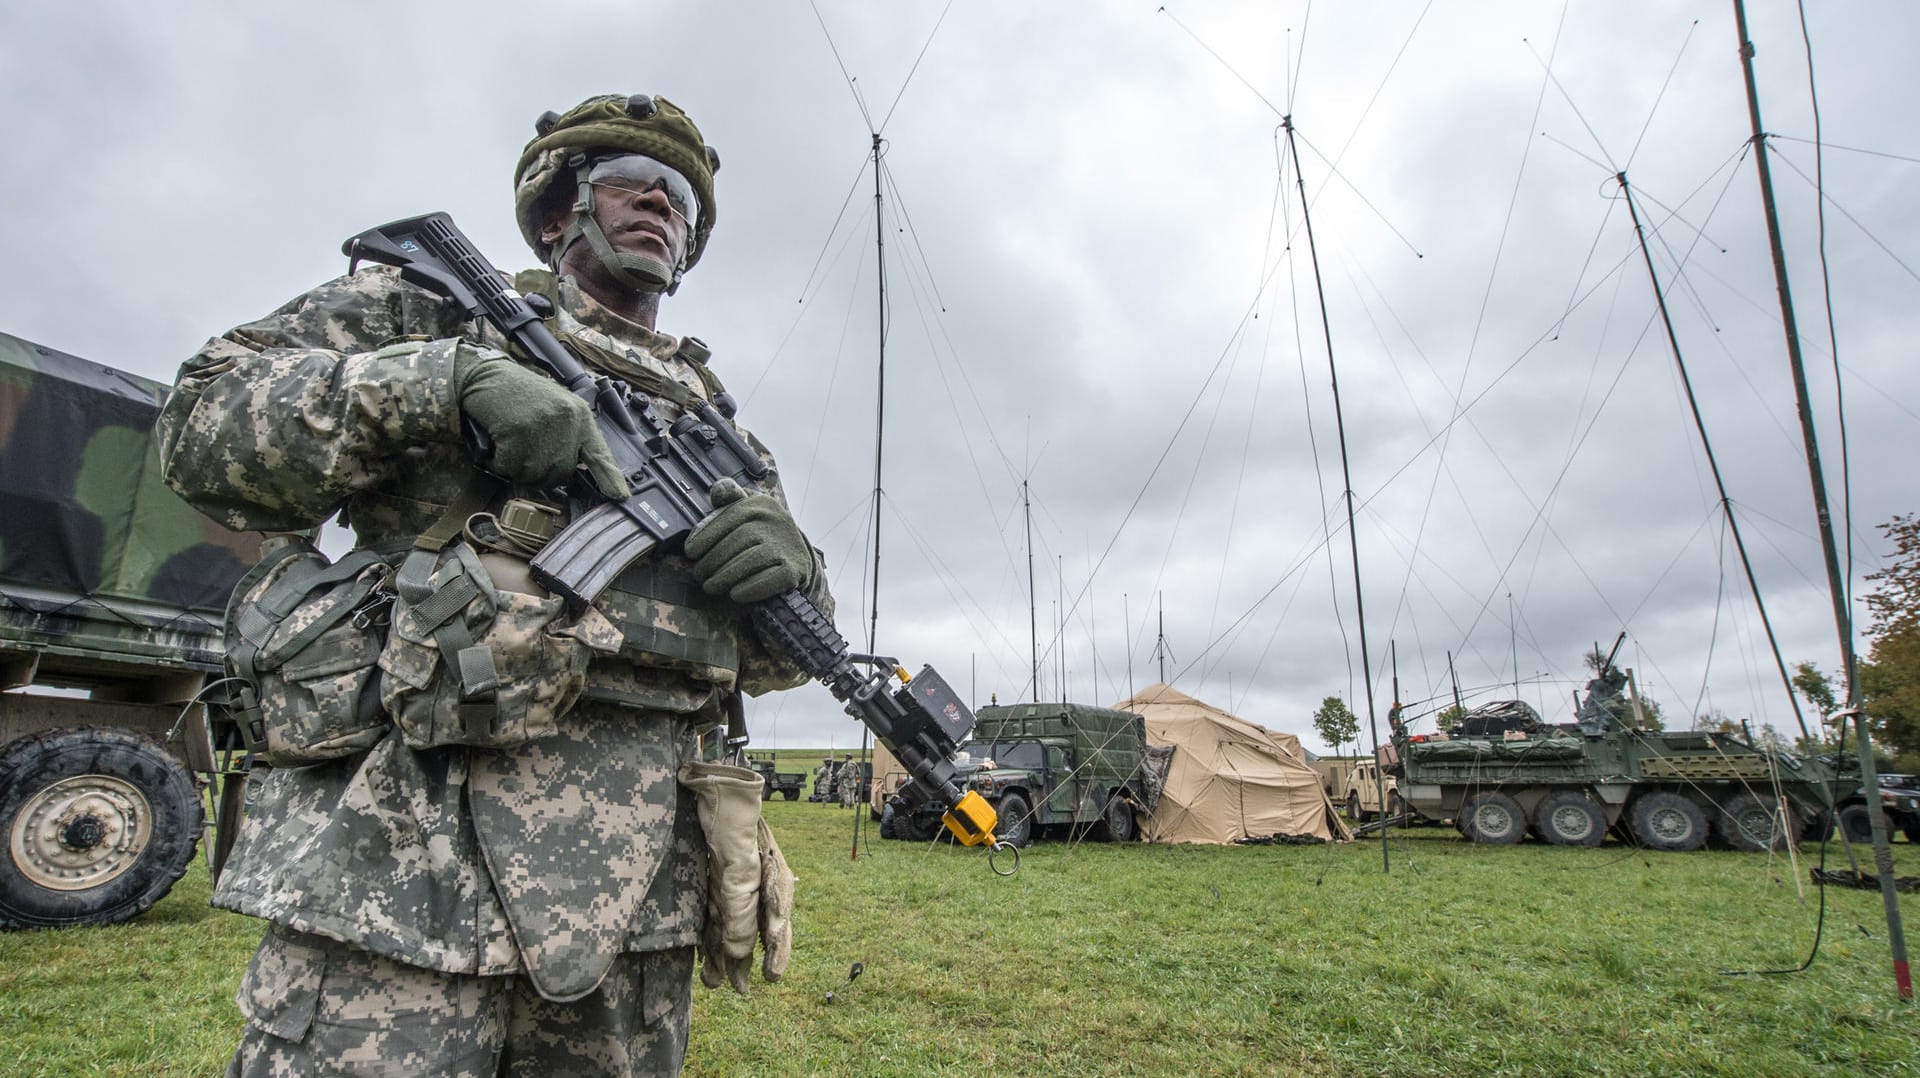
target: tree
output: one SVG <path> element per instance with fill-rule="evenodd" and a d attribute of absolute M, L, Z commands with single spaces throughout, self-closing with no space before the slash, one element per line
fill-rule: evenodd
<path fill-rule="evenodd" d="M 1742 729 L 1741 725 L 1720 709 L 1714 708 L 1694 718 L 1693 730 L 1711 733 L 1740 733 Z"/>
<path fill-rule="evenodd" d="M 1312 720 L 1314 728 L 1324 742 L 1339 752 L 1341 746 L 1353 741 L 1357 749 L 1359 726 L 1358 719 L 1338 696 L 1329 696 L 1324 699 L 1320 708 L 1313 713 Z"/>
<path fill-rule="evenodd" d="M 1830 677 L 1812 662 L 1802 661 L 1795 664 L 1790 680 L 1795 691 L 1816 711 L 1822 721 L 1838 709 L 1838 699 Z"/>
<path fill-rule="evenodd" d="M 1666 727 L 1663 710 L 1658 701 L 1645 697 L 1641 697 L 1640 701 L 1642 716 L 1641 728 L 1650 731 L 1664 731 Z"/>
<path fill-rule="evenodd" d="M 1582 661 L 1589 671 L 1597 675 L 1609 665 L 1607 652 L 1596 643 L 1591 650 L 1583 654 Z"/>
<path fill-rule="evenodd" d="M 1458 724 L 1467 715 L 1467 709 L 1458 704 L 1451 704 L 1441 710 L 1436 716 L 1436 725 L 1439 730 L 1450 735 Z"/>
<path fill-rule="evenodd" d="M 1859 668 L 1861 697 L 1876 736 L 1905 755 L 1920 754 L 1920 516 L 1909 514 L 1895 516 L 1878 528 L 1895 547 L 1879 569 L 1865 577 L 1877 586 L 1865 597 L 1871 619 L 1866 633 L 1873 639 L 1867 660 Z"/>

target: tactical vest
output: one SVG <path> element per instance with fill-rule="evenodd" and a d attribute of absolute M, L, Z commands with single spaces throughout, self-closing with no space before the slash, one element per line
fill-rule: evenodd
<path fill-rule="evenodd" d="M 740 635 L 746 628 L 737 608 L 726 599 L 707 595 L 694 577 L 689 561 L 677 554 L 654 553 L 621 574 L 595 604 L 625 636 L 619 657 L 640 666 L 672 670 L 704 683 L 733 682 L 741 667 Z M 664 413 L 678 414 L 697 395 L 680 383 L 625 363 L 616 374 L 661 402 Z M 561 308 L 557 277 L 547 270 L 528 270 L 516 275 L 515 286 L 521 293 L 545 296 L 557 312 Z M 557 316 L 547 319 L 547 327 L 591 366 L 605 370 L 608 364 L 599 348 L 567 331 Z M 709 399 L 723 391 L 720 382 L 697 354 L 683 349 L 680 356 L 699 377 Z M 638 705 L 661 706 L 648 698 L 643 686 L 634 686 Z M 606 693 L 589 690 L 589 696 L 606 697 Z"/>

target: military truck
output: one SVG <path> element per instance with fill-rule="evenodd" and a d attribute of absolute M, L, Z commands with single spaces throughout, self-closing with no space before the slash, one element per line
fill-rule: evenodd
<path fill-rule="evenodd" d="M 1920 843 L 1920 776 L 1901 774 L 1879 774 L 1879 782 L 1882 808 L 1890 835 L 1894 832 L 1904 833 L 1909 842 Z M 1838 819 L 1841 832 L 1849 841 L 1865 843 L 1871 841 L 1871 822 L 1868 808 L 1864 802 L 1842 809 Z"/>
<path fill-rule="evenodd" d="M 773 760 L 757 759 L 751 763 L 752 768 L 761 775 L 763 782 L 762 801 L 769 800 L 777 793 L 789 801 L 798 800 L 806 778 L 805 772 L 779 772 Z"/>
<path fill-rule="evenodd" d="M 1391 817 L 1402 816 L 1407 810 L 1397 790 L 1397 779 L 1392 775 L 1381 775 L 1379 763 L 1371 758 L 1357 761 L 1347 774 L 1336 802 L 1344 807 L 1349 819 L 1358 822 L 1382 817 L 1381 788 L 1384 783 L 1386 804 L 1385 815 Z"/>
<path fill-rule="evenodd" d="M 1555 845 L 1593 846 L 1611 831 L 1646 848 L 1667 851 L 1695 851 L 1712 837 L 1738 850 L 1780 849 L 1791 837 L 1813 840 L 1831 833 L 1836 813 L 1863 802 L 1858 767 L 1760 745 L 1740 733 L 1698 731 L 1668 732 L 1648 729 L 1630 671 L 1614 668 L 1610 655 L 1587 687 L 1572 724 L 1550 726 L 1524 701 L 1502 701 L 1470 710 L 1452 734 L 1414 735 L 1395 717 L 1392 742 L 1381 750 L 1406 805 L 1427 817 L 1450 818 L 1470 841 L 1492 844 L 1516 843 L 1529 833 Z"/>
<path fill-rule="evenodd" d="M 218 704 L 223 609 L 232 585 L 259 556 L 258 537 L 231 533 L 199 515 L 163 486 L 149 431 L 167 389 L 164 385 L 0 333 L 0 691 L 0 830 L 7 842 L 0 864 L 0 928 L 114 923 L 133 917 L 164 896 L 190 863 L 205 827 L 204 795 L 212 793 L 223 842 L 231 840 L 243 786 L 237 731 Z"/>
<path fill-rule="evenodd" d="M 1166 755 L 1156 755 L 1157 766 L 1149 766 L 1144 719 L 1136 713 L 1072 703 L 1034 703 L 980 708 L 972 737 L 963 747 L 970 763 L 955 778 L 964 787 L 978 792 L 994 806 L 999 820 L 997 837 L 1021 847 L 1038 835 L 1053 832 L 1085 833 L 1114 842 L 1131 842 L 1138 837 L 1137 813 L 1151 810 L 1164 783 Z M 897 797 L 882 810 L 882 836 L 926 840 L 939 832 L 939 818 L 929 812 L 910 813 Z"/>

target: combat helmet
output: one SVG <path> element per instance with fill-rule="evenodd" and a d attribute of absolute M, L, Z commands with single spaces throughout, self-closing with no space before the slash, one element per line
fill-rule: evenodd
<path fill-rule="evenodd" d="M 663 97 L 638 94 L 593 96 L 562 114 L 547 111 L 536 122 L 536 136 L 524 148 L 515 167 L 515 213 L 523 237 L 545 264 L 555 268 L 571 245 L 584 239 L 616 279 L 639 291 L 675 291 L 683 273 L 700 259 L 716 219 L 713 177 L 719 166 L 718 156 L 685 112 Z M 692 221 L 685 254 L 679 266 L 665 267 L 659 260 L 614 251 L 594 215 L 592 190 L 587 177 L 595 162 L 612 154 L 642 154 L 677 170 L 692 186 L 698 204 L 697 219 Z M 570 195 L 572 216 L 561 239 L 552 245 L 541 242 L 541 224 L 566 205 Z"/>

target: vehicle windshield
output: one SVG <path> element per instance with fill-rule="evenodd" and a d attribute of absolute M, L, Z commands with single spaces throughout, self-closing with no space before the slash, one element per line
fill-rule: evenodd
<path fill-rule="evenodd" d="M 969 746 L 969 752 L 977 759 L 990 759 L 995 767 L 1004 768 L 1038 770 L 1044 767 L 1044 757 L 1042 744 L 1035 742 L 988 742 Z"/>

